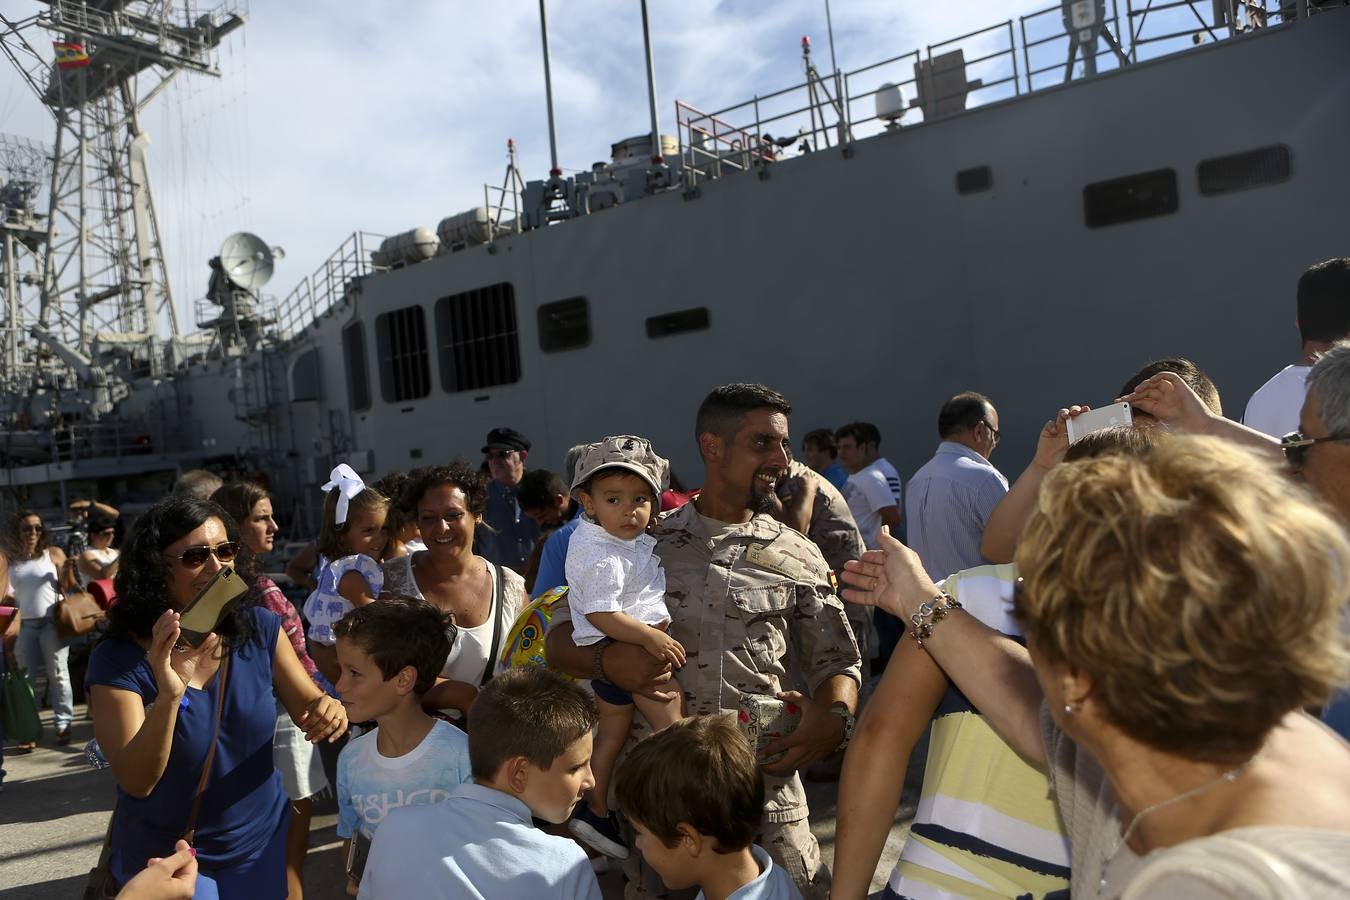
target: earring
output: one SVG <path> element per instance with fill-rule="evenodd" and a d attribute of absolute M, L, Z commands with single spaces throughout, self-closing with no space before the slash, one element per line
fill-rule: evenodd
<path fill-rule="evenodd" d="M 1081 705 L 1076 703 L 1065 703 L 1063 710 L 1066 715 L 1074 715 L 1081 709 Z"/>

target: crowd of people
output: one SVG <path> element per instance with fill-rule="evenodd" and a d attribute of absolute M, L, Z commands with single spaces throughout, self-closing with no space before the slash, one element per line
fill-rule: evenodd
<path fill-rule="evenodd" d="M 346 464 L 332 470 L 315 544 L 289 562 L 286 578 L 307 596 L 298 608 L 262 570 L 279 530 L 263 486 L 194 472 L 130 526 L 118 553 L 116 509 L 83 502 L 88 542 L 69 555 L 51 544 L 41 515 L 18 514 L 1 557 L 13 600 L 1 622 L 29 672 L 44 671 L 59 744 L 70 741 L 71 684 L 54 610 L 66 592 L 97 588 L 115 596 L 84 675 L 97 748 L 116 783 L 117 803 L 96 877 L 105 896 L 301 898 L 313 798 L 332 784 L 348 894 L 364 897 L 600 897 L 591 856 L 619 860 L 630 897 L 863 899 L 884 862 L 887 900 L 957 897 L 1334 897 L 1350 892 L 1350 362 L 1350 258 L 1312 266 L 1298 282 L 1299 358 L 1250 398 L 1244 424 L 1225 418 L 1217 385 L 1190 359 L 1166 358 L 1121 376 L 1130 422 L 1097 428 L 1087 406 L 1065 405 L 1042 425 L 1032 461 L 1011 484 L 992 462 L 1004 424 L 988 395 L 963 391 L 939 407 L 934 455 L 906 480 L 882 455 L 878 426 L 862 421 L 808 431 L 794 460 L 789 400 L 764 384 L 725 384 L 706 395 L 691 424 L 705 472 L 699 489 L 685 490 L 656 446 L 640 435 L 611 435 L 571 448 L 556 470 L 528 467 L 532 441 L 509 426 L 488 432 L 481 467 L 460 460 L 366 481 Z M 912 756 L 927 732 L 927 759 L 914 823 L 897 861 L 881 859 Z M 833 866 L 823 864 L 801 775 L 840 779 Z M 240 597 L 203 630 L 190 606 L 232 579 Z M 510 652 L 525 623 L 535 629 L 528 665 Z"/>

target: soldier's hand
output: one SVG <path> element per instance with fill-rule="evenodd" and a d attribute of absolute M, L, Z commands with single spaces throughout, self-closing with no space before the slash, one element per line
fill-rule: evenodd
<path fill-rule="evenodd" d="M 643 647 L 633 644 L 615 642 L 604 648 L 602 658 L 604 674 L 611 683 L 633 694 L 644 696 L 663 702 L 670 702 L 678 698 L 678 693 L 663 690 L 672 677 L 672 666 L 667 662 L 656 658 Z"/>
<path fill-rule="evenodd" d="M 777 694 L 778 699 L 801 706 L 803 710 L 801 722 L 795 731 L 786 737 L 768 744 L 759 754 L 762 759 L 772 757 L 779 753 L 785 754 L 773 763 L 762 765 L 763 770 L 770 774 L 786 776 L 830 755 L 844 739 L 845 729 L 843 718 L 829 711 L 828 705 L 814 703 L 795 690 Z"/>
<path fill-rule="evenodd" d="M 888 527 L 883 525 L 878 536 L 880 550 L 865 552 L 860 560 L 850 560 L 845 565 L 843 580 L 846 586 L 840 593 L 841 598 L 847 602 L 865 606 L 874 606 L 892 614 L 907 622 L 919 605 L 937 595 L 938 590 L 927 574 L 917 554 L 890 535 Z"/>

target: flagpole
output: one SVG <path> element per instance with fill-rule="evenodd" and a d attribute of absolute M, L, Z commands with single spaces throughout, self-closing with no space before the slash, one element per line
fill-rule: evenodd
<path fill-rule="evenodd" d="M 559 168 L 551 81 L 550 58 L 548 39 L 546 0 L 539 0 L 544 69 L 551 161 L 550 176 L 555 178 L 561 176 L 561 169 Z"/>

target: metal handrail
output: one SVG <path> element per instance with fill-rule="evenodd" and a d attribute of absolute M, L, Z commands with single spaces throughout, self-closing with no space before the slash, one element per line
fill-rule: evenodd
<path fill-rule="evenodd" d="M 334 253 L 309 276 L 305 278 L 282 300 L 277 309 L 277 320 L 274 332 L 277 338 L 284 341 L 293 338 L 345 296 L 349 287 L 358 279 L 373 272 L 370 250 L 384 239 L 383 235 L 357 231 L 346 238 Z"/>

